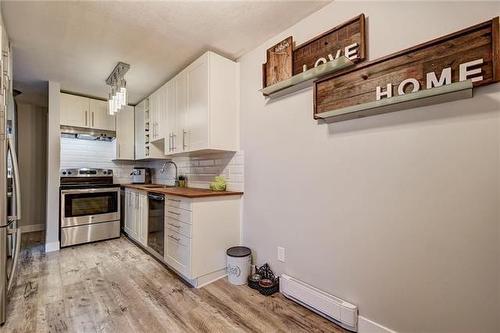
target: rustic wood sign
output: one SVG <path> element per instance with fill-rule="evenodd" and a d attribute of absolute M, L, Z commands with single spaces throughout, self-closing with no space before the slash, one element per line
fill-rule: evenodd
<path fill-rule="evenodd" d="M 263 88 L 272 85 L 325 63 L 336 59 L 341 56 L 345 56 L 354 62 L 358 62 L 366 59 L 365 32 L 365 16 L 362 14 L 298 46 L 293 48 L 293 38 L 289 37 L 267 50 L 267 62 L 262 66 L 263 74 Z"/>
<path fill-rule="evenodd" d="M 499 17 L 454 33 L 381 58 L 376 60 L 361 64 L 347 70 L 316 81 L 314 85 L 314 118 L 319 119 L 323 113 L 341 109 L 384 99 L 388 99 L 410 93 L 442 86 L 461 81 L 471 80 L 474 87 L 500 81 Z M 363 116 L 362 111 L 347 115 L 343 114 L 338 116 L 338 120 L 345 120 Z"/>
<path fill-rule="evenodd" d="M 365 37 L 365 16 L 362 14 L 296 47 L 293 52 L 293 75 L 298 74 L 308 69 L 318 66 L 318 65 L 337 58 L 344 55 L 354 62 L 358 62 L 364 60 L 366 56 Z"/>
<path fill-rule="evenodd" d="M 272 85 L 280 81 L 290 78 L 292 75 L 292 66 L 293 38 L 290 36 L 267 50 L 267 60 L 266 64 L 263 64 L 263 76 L 264 87 L 268 85 Z"/>

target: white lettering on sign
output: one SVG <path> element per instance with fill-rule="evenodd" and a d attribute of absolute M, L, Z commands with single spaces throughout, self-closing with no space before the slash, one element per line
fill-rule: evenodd
<path fill-rule="evenodd" d="M 319 58 L 315 63 L 314 67 L 316 67 L 322 64 L 324 64 L 328 61 L 326 59 L 322 57 L 323 58 Z"/>
<path fill-rule="evenodd" d="M 476 75 L 481 73 L 481 68 L 469 69 L 469 67 L 479 65 L 483 63 L 483 58 L 464 63 L 459 66 L 459 80 L 462 81 L 468 80 L 470 75 Z M 483 80 L 483 76 L 481 75 L 482 76 L 478 76 L 471 78 L 470 78 L 472 82 L 475 82 Z"/>
<path fill-rule="evenodd" d="M 381 87 L 379 86 L 377 86 L 376 91 L 376 100 L 379 100 L 384 96 L 388 98 L 392 97 L 392 85 L 390 82 L 387 86 L 386 91 L 383 92 Z"/>
<path fill-rule="evenodd" d="M 354 60 L 358 58 L 359 56 L 358 52 L 358 48 L 359 44 L 358 43 L 354 43 L 344 48 L 344 55 L 350 60 Z M 327 63 L 328 61 L 332 61 L 339 58 L 342 54 L 342 50 L 340 48 L 335 54 L 335 56 L 331 55 L 333 54 L 328 54 L 326 58 L 325 57 L 321 57 L 317 59 L 314 65 L 314 67 Z M 307 71 L 308 69 L 306 64 L 304 64 L 303 67 L 303 72 Z"/>
<path fill-rule="evenodd" d="M 447 67 L 442 70 L 441 75 L 439 81 L 437 78 L 435 72 L 431 72 L 427 73 L 426 78 L 426 88 L 428 89 L 441 86 L 445 84 L 450 84 L 451 82 L 451 67 Z"/>
<path fill-rule="evenodd" d="M 467 62 L 459 65 L 459 81 L 463 81 L 470 80 L 474 82 L 483 80 L 482 71 L 481 67 L 471 69 L 471 67 L 483 64 L 483 59 L 482 58 Z M 426 88 L 429 89 L 449 84 L 452 82 L 452 73 L 451 66 L 443 69 L 438 80 L 435 72 L 430 72 L 426 74 Z M 402 81 L 398 86 L 398 95 L 404 95 L 406 86 L 411 84 L 413 87 L 411 93 L 416 92 L 420 90 L 421 86 L 419 81 L 414 78 L 409 78 Z M 376 101 L 380 100 L 383 98 L 392 98 L 392 84 L 388 83 L 384 92 L 380 86 L 376 86 Z"/>
<path fill-rule="evenodd" d="M 353 60 L 359 57 L 357 51 L 358 43 L 354 43 L 346 47 L 344 53 L 346 57 L 350 60 Z"/>
<path fill-rule="evenodd" d="M 400 95 L 404 95 L 405 93 L 404 89 L 405 89 L 406 86 L 410 84 L 413 85 L 413 88 L 411 92 L 416 92 L 420 90 L 420 85 L 419 81 L 413 78 L 408 78 L 410 79 L 406 79 L 401 82 L 398 87 L 398 94 Z"/>
<path fill-rule="evenodd" d="M 279 44 L 275 47 L 274 52 L 280 52 L 284 50 L 289 47 L 289 45 L 288 41 L 283 41 L 283 42 Z"/>

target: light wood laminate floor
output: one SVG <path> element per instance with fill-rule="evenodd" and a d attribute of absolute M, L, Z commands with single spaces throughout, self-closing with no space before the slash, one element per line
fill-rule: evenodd
<path fill-rule="evenodd" d="M 232 286 L 225 278 L 200 289 L 190 288 L 171 272 L 124 237 L 118 239 L 63 249 L 59 252 L 44 254 L 40 234 L 23 234 L 25 238 L 20 261 L 19 275 L 9 303 L 7 324 L 0 328 L 0 332 L 149 332 L 343 332 L 347 332 L 312 312 L 286 299 L 280 293 L 270 297 L 265 297 L 246 286 Z"/>

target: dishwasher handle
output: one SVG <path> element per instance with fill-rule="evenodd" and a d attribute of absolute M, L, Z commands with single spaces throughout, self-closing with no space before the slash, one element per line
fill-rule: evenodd
<path fill-rule="evenodd" d="M 148 198 L 152 200 L 163 201 L 165 200 L 165 196 L 164 195 L 148 194 Z"/>

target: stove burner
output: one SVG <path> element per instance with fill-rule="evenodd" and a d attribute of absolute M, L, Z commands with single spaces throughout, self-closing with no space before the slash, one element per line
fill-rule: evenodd
<path fill-rule="evenodd" d="M 60 172 L 60 177 L 61 189 L 85 189 L 113 187 L 119 187 L 119 184 L 113 184 L 113 171 L 110 169 L 99 169 L 81 168 L 79 169 L 62 169 Z"/>

